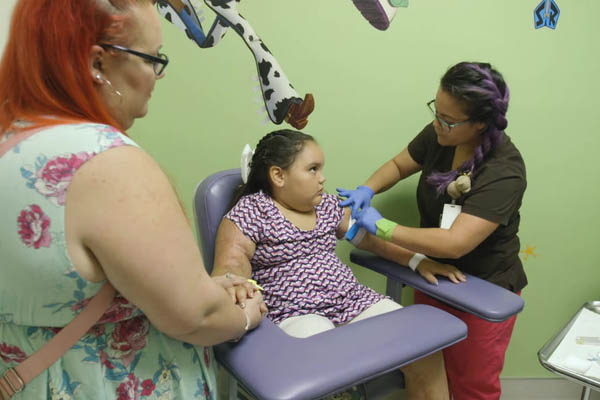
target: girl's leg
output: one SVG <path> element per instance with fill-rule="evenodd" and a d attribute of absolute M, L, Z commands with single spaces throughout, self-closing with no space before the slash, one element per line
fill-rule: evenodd
<path fill-rule="evenodd" d="M 400 369 L 404 374 L 407 394 L 409 399 L 447 400 L 449 398 L 446 373 L 444 366 L 444 360 L 441 352 L 439 352 L 416 361 Z M 402 308 L 401 305 L 389 299 L 383 299 L 368 308 L 352 320 L 351 323 L 367 318 L 396 310 Z"/>
<path fill-rule="evenodd" d="M 449 400 L 449 393 L 446 374 L 444 363 L 444 358 L 441 352 L 438 352 L 416 361 L 402 368 L 401 369 L 405 378 L 406 391 L 408 399 L 413 400 L 421 399 L 426 400 Z"/>
<path fill-rule="evenodd" d="M 279 324 L 279 327 L 290 336 L 301 338 L 305 338 L 328 330 L 334 329 L 335 325 L 327 318 L 316 314 L 307 314 L 307 315 L 291 317 L 284 320 Z"/>
<path fill-rule="evenodd" d="M 383 299 L 370 306 L 350 321 L 347 323 L 352 323 L 368 318 L 378 315 L 397 310 L 402 308 L 403 306 L 389 299 Z"/>
<path fill-rule="evenodd" d="M 306 315 L 287 318 L 279 324 L 279 327 L 290 336 L 301 338 L 305 338 L 322 332 L 330 330 L 335 328 L 335 324 L 325 317 L 313 314 Z M 354 387 L 353 388 L 329 397 L 325 398 L 325 400 L 357 399 L 364 400 L 365 397 L 360 390 L 360 388 Z"/>

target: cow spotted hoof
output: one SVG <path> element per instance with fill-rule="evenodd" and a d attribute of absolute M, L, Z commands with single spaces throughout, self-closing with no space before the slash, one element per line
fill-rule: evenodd
<path fill-rule="evenodd" d="M 301 130 L 307 125 L 308 121 L 307 117 L 311 114 L 314 109 L 314 98 L 312 94 L 308 93 L 304 99 L 301 103 L 292 103 L 285 118 L 286 122 L 296 129 Z"/>

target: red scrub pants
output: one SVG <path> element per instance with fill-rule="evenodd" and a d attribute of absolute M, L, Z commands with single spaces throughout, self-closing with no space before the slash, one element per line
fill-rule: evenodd
<path fill-rule="evenodd" d="M 467 325 L 468 331 L 467 338 L 460 342 L 443 350 L 445 365 L 450 393 L 453 400 L 499 400 L 501 393 L 500 374 L 503 368 L 506 350 L 508 346 L 516 319 L 516 315 L 502 322 L 489 322 L 471 314 L 457 310 L 426 295 L 419 291 L 415 290 L 414 299 L 415 304 L 426 304 L 443 310 L 459 318 Z"/>

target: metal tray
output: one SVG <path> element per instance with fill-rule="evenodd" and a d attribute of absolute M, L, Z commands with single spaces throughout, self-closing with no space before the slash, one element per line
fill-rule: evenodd
<path fill-rule="evenodd" d="M 538 352 L 538 359 L 542 366 L 554 373 L 562 376 L 567 379 L 586 386 L 595 390 L 600 390 L 600 380 L 589 377 L 550 363 L 548 361 L 555 350 L 568 332 L 579 316 L 584 308 L 600 315 L 600 301 L 585 302 L 583 305 L 563 328 L 542 347 Z"/>

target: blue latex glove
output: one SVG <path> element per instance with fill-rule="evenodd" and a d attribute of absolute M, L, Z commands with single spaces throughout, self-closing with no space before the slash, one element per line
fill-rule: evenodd
<path fill-rule="evenodd" d="M 340 202 L 339 205 L 342 207 L 350 206 L 352 218 L 356 218 L 359 211 L 362 209 L 368 208 L 370 206 L 370 202 L 374 194 L 373 190 L 366 186 L 361 185 L 354 190 L 346 190 L 338 188 L 336 189 L 339 195 L 348 198 Z"/>
<path fill-rule="evenodd" d="M 365 228 L 370 234 L 377 235 L 377 228 L 376 223 L 383 218 L 376 208 L 368 206 L 370 207 L 365 208 L 359 213 L 358 213 L 355 225 Z"/>

